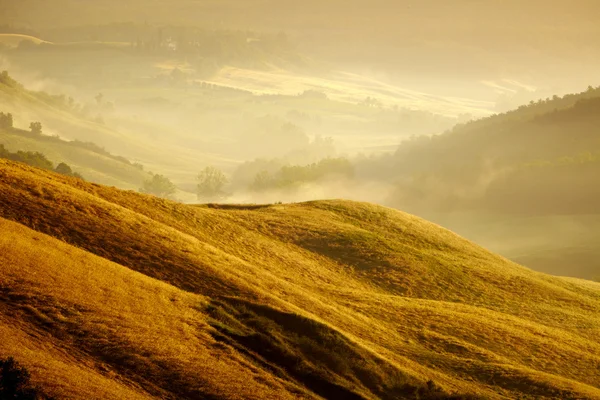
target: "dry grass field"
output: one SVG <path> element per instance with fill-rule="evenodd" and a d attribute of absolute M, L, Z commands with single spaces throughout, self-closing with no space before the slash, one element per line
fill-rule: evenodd
<path fill-rule="evenodd" d="M 600 284 L 545 275 L 516 265 L 436 225 L 404 213 L 371 204 L 335 200 L 263 206 L 184 205 L 133 192 L 122 191 L 0 160 L 0 347 L 0 358 L 13 356 L 31 371 L 33 381 L 56 398 L 102 399 L 157 398 L 257 399 L 314 398 L 347 399 L 445 398 L 600 399 Z"/>

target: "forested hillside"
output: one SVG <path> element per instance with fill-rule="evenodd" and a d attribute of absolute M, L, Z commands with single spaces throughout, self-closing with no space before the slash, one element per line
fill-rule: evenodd
<path fill-rule="evenodd" d="M 393 201 L 400 206 L 448 209 L 481 209 L 523 213 L 581 213 L 600 212 L 598 187 L 595 183 L 600 169 L 600 88 L 590 87 L 586 92 L 534 102 L 513 111 L 458 125 L 450 131 L 439 135 L 416 137 L 401 144 L 393 157 L 387 160 L 393 167 L 388 178 L 399 182 Z"/>

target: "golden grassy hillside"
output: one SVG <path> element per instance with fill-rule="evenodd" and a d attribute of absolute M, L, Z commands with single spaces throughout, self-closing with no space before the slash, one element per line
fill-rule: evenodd
<path fill-rule="evenodd" d="M 513 398 L 600 399 L 600 284 L 544 275 L 516 265 L 440 227 L 405 213 L 364 203 L 331 201 L 265 206 L 190 206 L 93 184 L 0 160 L 0 317 L 0 332 L 10 340 L 0 342 L 0 357 L 12 355 L 31 369 L 33 378 L 52 395 L 74 398 L 337 398 L 341 399 L 446 398 L 474 395 L 484 398 Z"/>

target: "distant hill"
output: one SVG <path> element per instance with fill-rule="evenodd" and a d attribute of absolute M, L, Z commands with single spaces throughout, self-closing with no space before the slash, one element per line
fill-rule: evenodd
<path fill-rule="evenodd" d="M 90 181 L 127 189 L 137 190 L 150 175 L 150 169 L 158 170 L 174 158 L 160 145 L 147 140 L 146 132 L 133 133 L 128 130 L 116 129 L 106 125 L 100 115 L 86 110 L 87 105 L 77 103 L 73 98 L 62 95 L 56 95 L 41 91 L 30 90 L 10 76 L 6 70 L 0 73 L 0 113 L 11 115 L 11 125 L 7 127 L 0 126 L 0 141 L 9 151 L 35 151 L 43 153 L 53 162 L 65 162 L 72 166 Z M 33 135 L 29 130 L 21 129 L 29 126 L 31 122 L 41 122 L 42 133 Z M 141 159 L 155 161 L 158 165 L 153 164 L 146 171 L 141 163 L 132 161 Z M 187 155 L 179 158 L 185 160 L 192 157 Z"/>
<path fill-rule="evenodd" d="M 55 163 L 65 162 L 79 171 L 90 181 L 121 188 L 137 190 L 147 178 L 151 175 L 144 171 L 141 165 L 135 166 L 125 158 L 112 156 L 111 154 L 91 143 L 66 141 L 55 137 L 49 136 L 32 134 L 28 131 L 17 129 L 0 129 L 0 145 L 13 152 L 20 151 L 38 152 L 43 154 Z"/>
<path fill-rule="evenodd" d="M 483 398 L 600 398 L 600 343 L 600 284 L 545 275 L 516 265 L 440 227 L 411 215 L 371 204 L 342 201 L 256 206 L 183 205 L 132 192 L 126 192 L 0 160 L 0 331 L 0 357 L 12 356 L 32 371 L 33 380 L 49 394 L 69 398 L 232 398 L 457 399 L 466 394 Z"/>
<path fill-rule="evenodd" d="M 449 3 L 443 0 L 382 0 L 308 1 L 301 4 L 290 0 L 268 0 L 257 2 L 229 0 L 132 1 L 105 0 L 99 4 L 74 0 L 57 0 L 50 6 L 44 0 L 27 0 L 4 5 L 4 19 L 18 25 L 44 27 L 49 37 L 60 37 L 74 25 L 96 27 L 99 22 L 121 24 L 113 29 L 114 34 L 121 33 L 128 21 L 166 26 L 181 24 L 213 29 L 244 30 L 252 29 L 273 32 L 288 32 L 303 39 L 304 47 L 320 57 L 335 61 L 340 65 L 379 68 L 402 75 L 443 78 L 488 79 L 492 77 L 518 79 L 527 77 L 540 83 L 547 77 L 573 82 L 592 78 L 600 60 L 600 54 L 596 45 L 599 31 L 595 17 L 600 11 L 597 2 L 592 0 L 556 1 L 549 5 L 547 1 L 531 0 L 526 3 L 512 0 L 492 0 L 481 2 L 462 0 Z"/>
<path fill-rule="evenodd" d="M 29 90 L 22 84 L 11 77 L 7 71 L 3 71 L 0 75 L 0 110 L 11 113 L 15 116 L 15 126 L 23 126 L 32 121 L 38 121 L 42 123 L 45 134 L 58 135 L 64 139 L 92 142 L 109 149 L 116 148 L 129 155 L 142 154 L 148 151 L 148 147 L 142 145 L 128 135 L 106 126 L 99 121 L 95 121 L 89 116 L 82 115 L 77 108 L 82 106 L 74 103 L 73 99 L 68 98 L 64 95 L 54 95 L 41 91 Z"/>
<path fill-rule="evenodd" d="M 390 162 L 391 179 L 399 181 L 397 202 L 405 207 L 418 206 L 449 209 L 467 209 L 480 208 L 520 213 L 573 213 L 600 212 L 597 188 L 594 182 L 600 167 L 600 88 L 589 87 L 585 92 L 533 102 L 516 110 L 458 125 L 450 131 L 439 135 L 415 137 L 402 143 Z"/>
<path fill-rule="evenodd" d="M 600 168 L 600 89 L 591 86 L 585 92 L 533 101 L 512 111 L 458 125 L 451 130 L 434 136 L 419 136 L 403 142 L 394 154 L 357 165 L 357 170 L 372 171 L 373 178 L 392 183 L 394 188 L 385 204 L 408 211 L 440 223 L 518 262 L 543 272 L 591 279 L 600 275 L 598 239 L 600 235 L 600 190 L 597 184 Z"/>

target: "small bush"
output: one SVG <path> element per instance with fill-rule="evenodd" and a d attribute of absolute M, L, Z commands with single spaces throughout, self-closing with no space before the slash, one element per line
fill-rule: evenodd
<path fill-rule="evenodd" d="M 4 113 L 0 112 L 0 129 L 12 129 L 13 127 L 13 117 L 11 113 Z"/>
<path fill-rule="evenodd" d="M 39 122 L 31 122 L 29 127 L 32 134 L 39 135 L 43 134 L 42 133 L 42 124 Z"/>
<path fill-rule="evenodd" d="M 31 384 L 30 379 L 30 375 L 26 368 L 21 365 L 11 357 L 4 359 L 0 359 L 0 399 L 23 400 L 50 400 L 53 399 L 45 395 L 36 387 Z"/>

